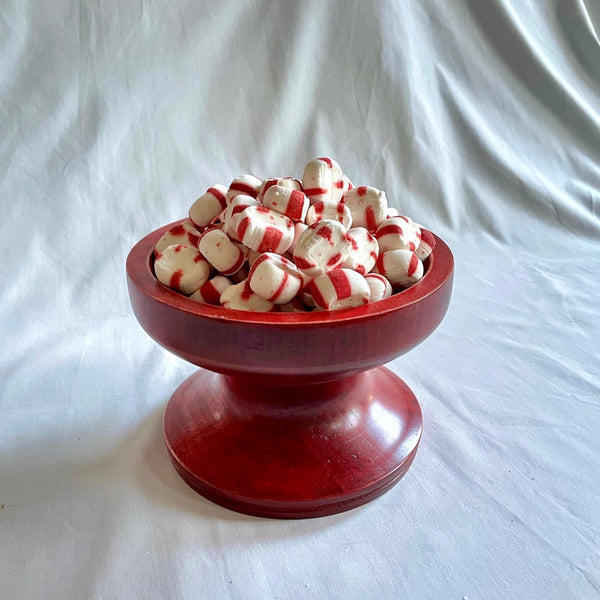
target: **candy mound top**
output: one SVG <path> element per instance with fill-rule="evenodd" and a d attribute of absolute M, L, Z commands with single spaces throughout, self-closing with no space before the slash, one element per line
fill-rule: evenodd
<path fill-rule="evenodd" d="M 302 312 L 336 310 L 355 307 L 384 299 L 417 283 L 424 275 L 423 261 L 434 251 L 435 238 L 431 232 L 388 205 L 385 192 L 370 186 L 355 186 L 332 157 L 312 159 L 304 168 L 302 179 L 290 177 L 260 179 L 248 173 L 235 178 L 229 185 L 214 184 L 190 206 L 187 219 L 170 228 L 160 237 L 154 249 L 154 274 L 160 282 L 174 291 L 198 302 L 230 309 L 261 312 Z"/>

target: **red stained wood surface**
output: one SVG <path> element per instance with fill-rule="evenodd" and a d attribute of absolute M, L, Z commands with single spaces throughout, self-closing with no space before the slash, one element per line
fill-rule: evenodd
<path fill-rule="evenodd" d="M 437 237 L 435 251 L 425 263 L 426 273 L 420 282 L 388 299 L 347 310 L 312 313 L 250 313 L 197 303 L 166 288 L 153 275 L 153 247 L 170 224 L 150 234 L 133 247 L 127 259 L 128 288 L 134 313 L 146 332 L 167 350 L 203 368 L 178 387 L 167 405 L 164 418 L 164 437 L 173 465 L 188 484 L 208 499 L 237 511 L 260 516 L 287 518 L 323 516 L 360 506 L 391 488 L 406 471 L 414 458 L 421 435 L 422 419 L 418 401 L 403 381 L 382 365 L 411 349 L 433 332 L 445 315 L 452 291 L 453 257 L 447 245 Z"/>

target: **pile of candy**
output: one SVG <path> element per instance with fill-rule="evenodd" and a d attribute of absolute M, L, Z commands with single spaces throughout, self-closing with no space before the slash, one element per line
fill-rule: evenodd
<path fill-rule="evenodd" d="M 348 308 L 383 299 L 417 282 L 423 275 L 423 262 L 433 250 L 436 240 L 430 232 L 388 206 L 385 193 L 373 187 L 355 187 L 343 173 L 337 162 L 329 158 L 317 158 L 307 163 L 301 181 L 293 177 L 260 179 L 248 174 L 235 178 L 228 187 L 218 184 L 212 186 L 189 208 L 189 218 L 166 232 L 156 243 L 154 269 L 159 281 L 170 288 L 199 302 L 247 311 L 278 311 L 291 312 Z"/>

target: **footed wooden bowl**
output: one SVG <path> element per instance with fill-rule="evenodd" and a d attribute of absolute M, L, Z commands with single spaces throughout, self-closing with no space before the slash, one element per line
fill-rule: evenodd
<path fill-rule="evenodd" d="M 201 368 L 178 387 L 167 404 L 163 424 L 164 438 L 172 463 L 183 479 L 197 492 L 216 503 L 239 512 L 265 517 L 300 518 L 323 516 L 358 507 L 387 491 L 406 473 L 415 456 L 422 432 L 422 416 L 419 404 L 406 383 L 382 365 L 415 347 L 434 331 L 446 313 L 452 291 L 453 257 L 447 245 L 438 237 L 433 254 L 425 262 L 426 273 L 420 282 L 390 298 L 361 307 L 329 312 L 293 313 L 253 313 L 200 304 L 159 284 L 153 273 L 153 247 L 170 224 L 149 234 L 134 246 L 127 259 L 128 289 L 133 310 L 141 326 L 159 345 Z"/>

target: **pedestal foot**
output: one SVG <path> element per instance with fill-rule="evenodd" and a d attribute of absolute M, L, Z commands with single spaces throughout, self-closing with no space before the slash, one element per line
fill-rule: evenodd
<path fill-rule="evenodd" d="M 301 518 L 325 516 L 358 507 L 389 490 L 406 472 L 414 459 L 422 432 L 422 414 L 415 396 L 402 380 L 384 366 L 370 371 L 330 382 L 306 385 L 270 386 L 200 370 L 186 380 L 171 397 L 164 415 L 164 437 L 171 460 L 182 478 L 195 490 L 213 502 L 236 511 L 257 516 L 280 518 Z"/>

